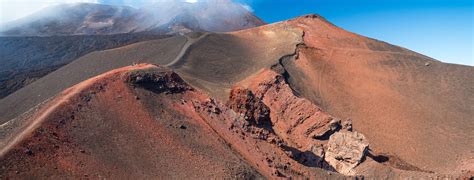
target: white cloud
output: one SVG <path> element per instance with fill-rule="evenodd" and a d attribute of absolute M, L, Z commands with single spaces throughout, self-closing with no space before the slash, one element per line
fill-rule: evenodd
<path fill-rule="evenodd" d="M 185 2 L 192 3 L 197 3 L 199 1 L 197 0 L 185 0 Z"/>
<path fill-rule="evenodd" d="M 43 8 L 53 5 L 64 3 L 76 3 L 81 2 L 94 3 L 98 3 L 98 0 L 0 0 L 0 24 L 1 24 L 21 18 L 33 13 Z"/>
<path fill-rule="evenodd" d="M 252 12 L 254 11 L 251 6 L 250 6 L 246 4 L 241 3 L 241 6 L 247 10 L 247 11 Z"/>

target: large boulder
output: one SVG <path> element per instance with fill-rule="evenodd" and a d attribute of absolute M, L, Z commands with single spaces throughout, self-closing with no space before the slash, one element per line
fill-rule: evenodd
<path fill-rule="evenodd" d="M 368 142 L 363 134 L 356 132 L 344 131 L 340 131 L 333 134 L 329 139 L 325 156 L 325 160 L 337 171 L 342 174 L 349 175 L 355 175 L 354 168 L 361 163 L 367 153 L 368 149 Z"/>

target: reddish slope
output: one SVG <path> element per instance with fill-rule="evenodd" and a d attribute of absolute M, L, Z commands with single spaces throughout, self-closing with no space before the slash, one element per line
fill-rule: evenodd
<path fill-rule="evenodd" d="M 3 139 L 2 143 L 14 143 L 2 147 L 2 164 L 5 168 L 0 170 L 3 177 L 34 177 L 53 178 L 78 177 L 103 178 L 161 177 L 166 178 L 203 177 L 226 178 L 233 177 L 249 177 L 261 176 L 238 157 L 208 126 L 175 110 L 184 94 L 176 94 L 188 89 L 179 84 L 179 79 L 169 72 L 161 72 L 168 82 L 178 84 L 159 94 L 148 95 L 153 91 L 141 89 L 134 89 L 124 82 L 127 72 L 153 69 L 153 66 L 140 66 L 120 69 L 81 83 L 67 90 L 49 102 L 29 119 L 30 123 L 24 123 L 30 127 L 12 129 L 17 142 Z M 157 100 L 152 102 L 159 107 L 159 113 L 149 112 L 146 106 L 140 98 Z"/>
<path fill-rule="evenodd" d="M 367 136 L 371 143 L 371 147 L 374 151 L 394 155 L 424 170 L 442 173 L 457 173 L 467 170 L 472 169 L 474 162 L 472 149 L 474 149 L 474 122 L 472 118 L 474 114 L 474 83 L 474 71 L 472 67 L 448 64 L 442 63 L 408 50 L 354 34 L 343 30 L 332 25 L 319 16 L 308 16 L 288 22 L 304 30 L 304 47 L 299 48 L 298 58 L 288 63 L 288 68 L 291 84 L 302 96 L 311 100 L 333 115 L 343 119 L 349 118 L 353 120 L 354 128 Z"/>
<path fill-rule="evenodd" d="M 19 177 L 72 178 L 85 177 L 99 178 L 148 177 L 183 178 L 187 177 L 204 178 L 254 178 L 263 175 L 267 177 L 288 176 L 325 176 L 333 174 L 298 163 L 299 159 L 293 159 L 284 152 L 299 153 L 278 141 L 278 137 L 264 128 L 250 124 L 228 107 L 185 84 L 178 75 L 164 69 L 149 65 L 138 65 L 115 70 L 83 82 L 63 92 L 26 117 L 15 119 L 2 126 L 2 132 L 7 135 L 2 137 L 1 161 L 4 168 L 0 169 L 0 174 L 4 177 Z"/>

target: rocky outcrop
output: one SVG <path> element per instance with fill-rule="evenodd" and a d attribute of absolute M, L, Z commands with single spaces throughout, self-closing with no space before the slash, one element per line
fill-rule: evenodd
<path fill-rule="evenodd" d="M 184 81 L 175 73 L 169 70 L 164 70 L 166 69 L 161 68 L 161 72 L 143 70 L 141 71 L 131 71 L 125 81 L 129 82 L 133 86 L 139 86 L 157 93 L 165 92 L 166 93 L 177 93 L 192 89 L 191 87 L 184 83 Z"/>
<path fill-rule="evenodd" d="M 356 132 L 344 131 L 340 131 L 330 136 L 329 141 L 327 145 L 327 149 L 325 153 L 325 160 L 340 173 L 347 175 L 355 175 L 356 173 L 354 170 L 355 167 L 361 163 L 364 159 L 367 153 L 368 149 L 368 142 L 363 134 Z"/>
<path fill-rule="evenodd" d="M 326 170 L 338 172 L 347 175 L 356 175 L 354 168 L 361 163 L 367 152 L 368 146 L 368 142 L 362 134 L 356 132 L 352 132 L 352 121 L 339 119 L 328 114 L 319 107 L 308 100 L 297 96 L 286 82 L 283 71 L 266 70 L 255 76 L 241 82 L 239 86 L 233 88 L 228 105 L 235 111 L 244 115 L 246 119 L 263 122 L 262 117 L 272 123 L 270 128 L 275 136 L 281 139 L 280 147 L 286 151 L 288 156 L 294 159 L 305 166 L 318 167 Z"/>
<path fill-rule="evenodd" d="M 241 82 L 241 87 L 235 87 L 233 92 L 240 91 L 237 89 L 247 88 L 254 94 L 252 98 L 260 100 L 264 105 L 268 107 L 270 114 L 270 119 L 274 132 L 286 142 L 291 145 L 298 148 L 302 151 L 310 151 L 310 147 L 315 144 L 322 144 L 332 134 L 342 128 L 341 120 L 332 116 L 321 110 L 318 106 L 303 98 L 297 97 L 285 80 L 284 76 L 272 70 L 266 70 L 255 76 Z"/>
<path fill-rule="evenodd" d="M 254 94 L 250 90 L 246 89 L 236 88 L 231 91 L 230 99 L 227 104 L 231 109 L 243 116 L 245 120 L 260 126 L 270 123 L 270 110 L 261 100 L 256 98 Z"/>

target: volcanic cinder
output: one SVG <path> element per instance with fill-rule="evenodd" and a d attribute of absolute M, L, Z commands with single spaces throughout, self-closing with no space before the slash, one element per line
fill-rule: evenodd
<path fill-rule="evenodd" d="M 329 178 L 340 179 L 350 176 L 374 178 L 470 178 L 473 172 L 474 104 L 474 67 L 443 63 L 409 50 L 348 32 L 333 25 L 318 15 L 309 15 L 287 21 L 234 32 L 222 33 L 194 33 L 138 43 L 114 49 L 93 52 L 70 63 L 0 100 L 0 160 L 2 178 L 154 178 L 240 178 L 244 179 L 290 177 L 295 178 Z"/>

